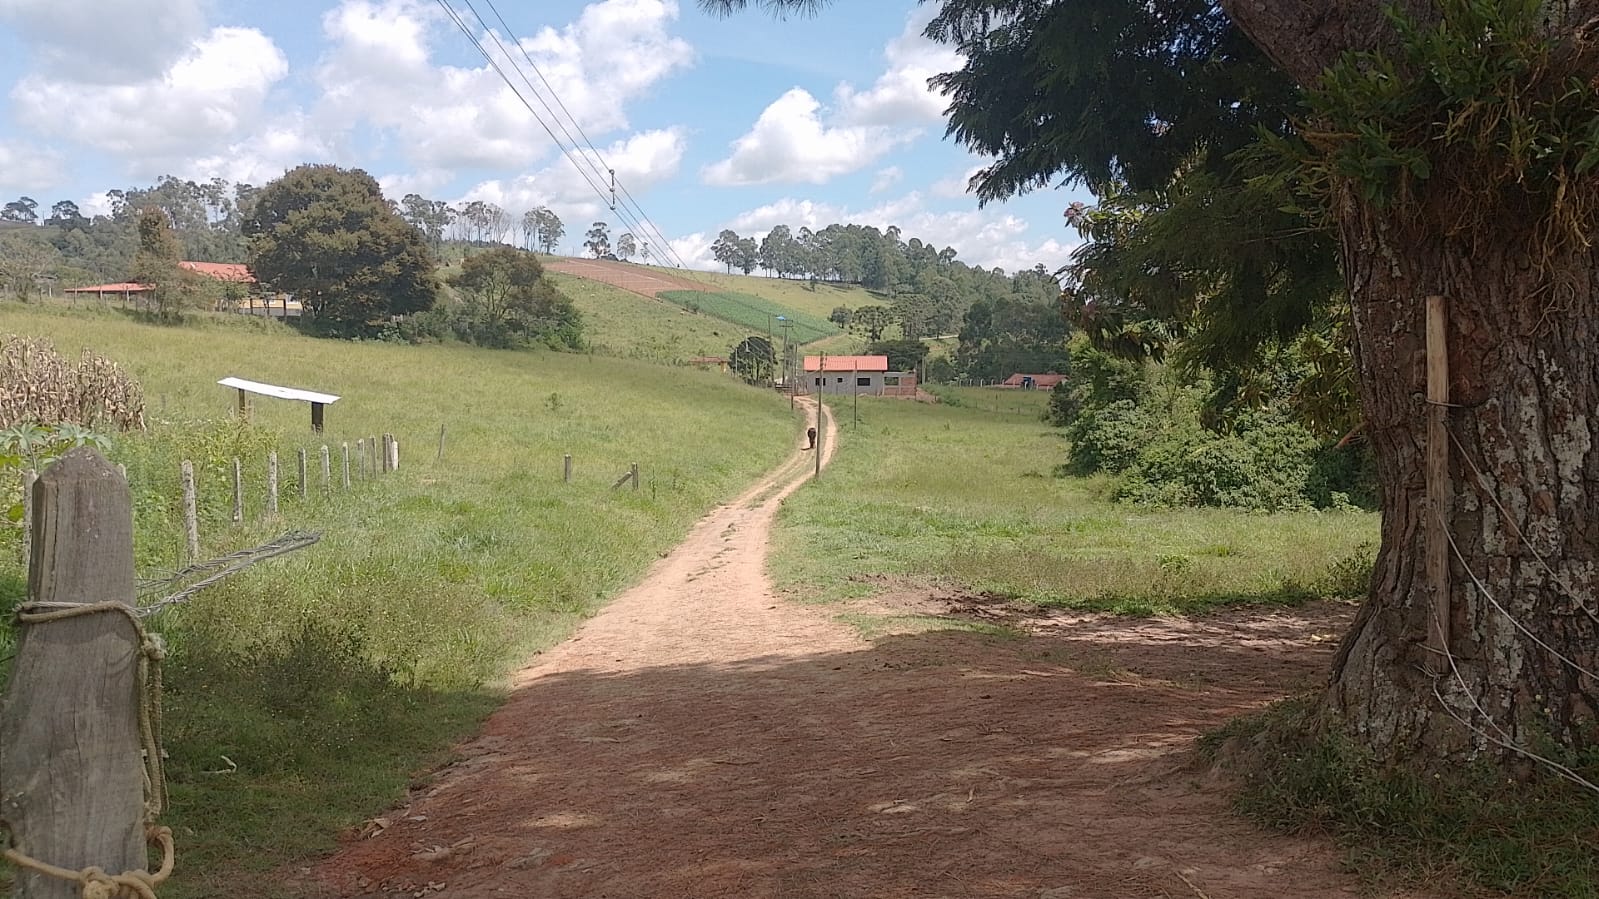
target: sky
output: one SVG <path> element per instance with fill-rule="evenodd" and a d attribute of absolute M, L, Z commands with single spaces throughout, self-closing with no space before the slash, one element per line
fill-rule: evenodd
<path fill-rule="evenodd" d="M 983 160 L 944 137 L 944 98 L 926 86 L 928 76 L 960 67 L 956 53 L 919 35 L 932 9 L 913 0 L 842 1 L 815 17 L 777 21 L 756 10 L 724 19 L 705 14 L 692 0 L 497 0 L 498 9 L 469 0 L 448 0 L 472 31 L 464 35 L 438 0 L 0 0 L 0 198 L 73 199 L 87 213 L 106 211 L 105 190 L 150 185 L 159 175 L 264 183 L 303 162 L 325 162 L 367 170 L 394 200 L 413 191 L 431 199 L 493 201 L 514 214 L 546 204 L 567 223 L 563 252 L 578 252 L 589 222 L 609 221 L 614 237 L 628 226 L 608 209 L 608 170 L 673 248 L 668 260 L 696 268 L 717 268 L 708 248 L 723 228 L 759 237 L 776 224 L 817 229 L 836 222 L 900 228 L 904 237 L 955 248 L 968 264 L 1015 269 L 1063 266 L 1078 241 L 1061 214 L 1069 202 L 1091 199 L 1081 188 L 1050 189 L 980 209 L 965 183 Z M 520 99 L 473 44 L 480 41 L 520 91 Z M 550 134 L 600 163 L 573 164 Z"/>

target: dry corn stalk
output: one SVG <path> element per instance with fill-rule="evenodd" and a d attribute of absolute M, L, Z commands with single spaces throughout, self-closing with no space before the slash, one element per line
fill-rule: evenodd
<path fill-rule="evenodd" d="M 64 359 L 46 339 L 0 334 L 0 429 L 24 422 L 43 424 L 76 424 L 87 427 L 113 425 L 120 430 L 144 429 L 144 397 L 139 383 L 116 363 L 85 349 L 76 366 Z"/>

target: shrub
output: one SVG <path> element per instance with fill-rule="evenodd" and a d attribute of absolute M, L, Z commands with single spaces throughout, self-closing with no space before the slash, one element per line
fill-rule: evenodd
<path fill-rule="evenodd" d="M 1090 409 L 1077 416 L 1066 429 L 1069 442 L 1067 473 L 1085 475 L 1100 471 L 1118 473 L 1130 468 L 1137 460 L 1141 450 L 1151 442 L 1160 431 L 1160 425 L 1151 413 L 1131 400 L 1122 399 L 1102 407 Z"/>

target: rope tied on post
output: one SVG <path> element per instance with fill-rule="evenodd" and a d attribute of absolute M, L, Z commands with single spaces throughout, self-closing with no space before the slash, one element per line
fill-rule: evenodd
<path fill-rule="evenodd" d="M 33 602 L 20 605 L 14 613 L 15 623 L 34 626 L 97 614 L 121 614 L 132 626 L 138 642 L 137 689 L 141 699 L 137 710 L 144 778 L 144 815 L 147 841 L 161 847 L 164 859 L 155 873 L 142 869 L 112 875 L 93 865 L 76 871 L 37 860 L 9 846 L 0 855 L 16 866 L 49 876 L 79 883 L 83 899 L 157 899 L 154 889 L 169 877 L 175 862 L 175 845 L 170 828 L 154 824 L 165 809 L 167 794 L 161 738 L 162 664 L 166 649 L 159 635 L 146 630 L 136 608 L 116 601 L 89 603 Z"/>

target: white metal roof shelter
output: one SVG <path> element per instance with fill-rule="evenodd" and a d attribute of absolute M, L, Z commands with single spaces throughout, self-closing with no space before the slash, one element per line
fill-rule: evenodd
<path fill-rule="evenodd" d="M 255 394 L 290 400 L 305 401 L 311 403 L 311 425 L 314 432 L 323 432 L 325 406 L 338 401 L 339 396 L 312 391 L 257 382 L 231 376 L 216 382 L 220 385 L 236 389 L 238 393 L 239 410 L 241 415 L 248 415 L 248 394 Z"/>

